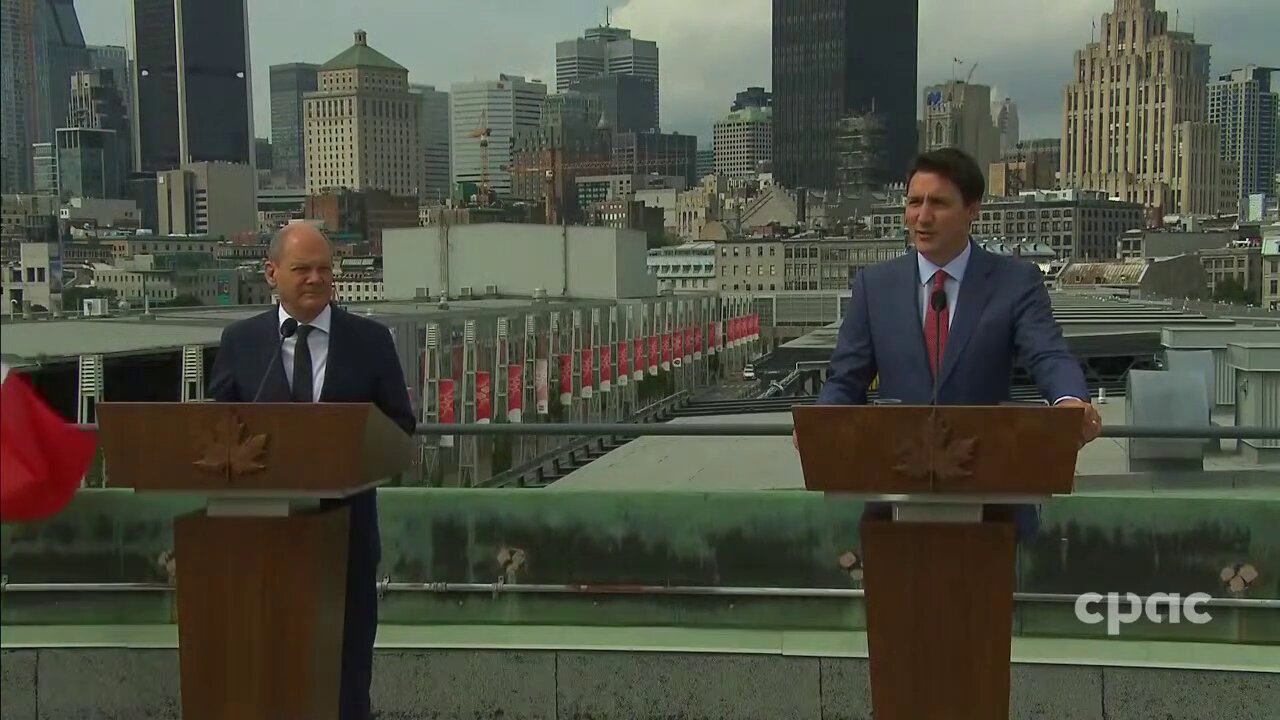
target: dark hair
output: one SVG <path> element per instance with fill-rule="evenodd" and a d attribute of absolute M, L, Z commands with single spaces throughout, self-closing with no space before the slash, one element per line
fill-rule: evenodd
<path fill-rule="evenodd" d="M 944 148 L 923 153 L 917 156 L 911 167 L 907 177 L 907 184 L 917 172 L 930 172 L 942 176 L 957 186 L 966 205 L 970 205 L 981 200 L 985 191 L 985 182 L 982 170 L 971 156 L 956 148 Z"/>

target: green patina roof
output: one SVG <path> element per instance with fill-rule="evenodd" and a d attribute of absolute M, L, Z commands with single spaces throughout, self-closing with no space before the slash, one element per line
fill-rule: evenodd
<path fill-rule="evenodd" d="M 322 65 L 319 71 L 324 71 L 368 67 L 406 71 L 407 69 L 376 50 L 368 46 L 365 31 L 359 30 L 355 34 L 355 44 Z"/>

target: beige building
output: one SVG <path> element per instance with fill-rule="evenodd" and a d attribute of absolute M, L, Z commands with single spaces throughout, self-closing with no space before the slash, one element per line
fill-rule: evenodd
<path fill-rule="evenodd" d="M 257 232 L 256 175 L 249 165 L 218 162 L 199 162 L 186 164 L 183 168 L 156 173 L 158 232 L 163 235 L 206 235 L 212 238 L 232 239 L 236 234 Z"/>
<path fill-rule="evenodd" d="M 1261 279 L 1262 285 L 1262 307 L 1274 310 L 1280 310 L 1280 223 L 1273 226 L 1264 232 L 1261 251 L 1262 267 Z"/>
<path fill-rule="evenodd" d="M 755 175 L 772 161 L 772 108 L 750 106 L 733 112 L 714 124 L 713 131 L 714 168 L 716 174 L 727 178 Z"/>
<path fill-rule="evenodd" d="M 1217 289 L 1219 284 L 1226 280 L 1232 280 L 1239 284 L 1254 300 L 1260 300 L 1263 289 L 1261 248 L 1257 246 L 1233 245 L 1228 247 L 1202 250 L 1198 253 L 1206 272 L 1207 289 L 1211 296 Z"/>
<path fill-rule="evenodd" d="M 989 165 L 1001 158 L 1000 133 L 991 117 L 991 90 L 989 86 L 955 80 L 926 88 L 924 95 L 924 135 L 921 139 L 921 148 L 926 151 L 952 147 L 960 149 L 975 159 L 985 175 L 989 173 Z"/>
<path fill-rule="evenodd" d="M 58 254 L 59 248 L 56 243 L 34 242 L 23 242 L 18 245 L 17 258 L 4 263 L 3 274 L 0 278 L 4 300 L 2 314 L 19 316 L 27 312 L 38 312 L 58 309 L 53 306 L 61 291 L 61 265 Z"/>
<path fill-rule="evenodd" d="M 1075 53 L 1071 81 L 1064 90 L 1061 187 L 1097 190 L 1168 213 L 1218 213 L 1220 174 L 1216 126 L 1206 125 L 1209 45 L 1197 44 L 1192 34 L 1171 29 L 1167 12 L 1155 10 L 1155 0 L 1115 0 L 1113 12 L 1103 14 L 1098 39 Z"/>
<path fill-rule="evenodd" d="M 308 195 L 317 195 L 330 188 L 347 188 L 355 190 L 382 189 L 398 196 L 419 196 L 419 184 L 423 181 L 419 123 L 423 103 L 421 97 L 410 92 L 407 69 L 367 45 L 367 34 L 359 29 L 355 34 L 355 44 L 320 67 L 318 74 L 318 90 L 304 96 L 306 181 Z"/>
<path fill-rule="evenodd" d="M 768 292 L 803 290 L 848 290 L 854 277 L 863 268 L 898 257 L 907 250 L 901 239 L 857 239 L 842 237 L 825 237 L 807 233 L 796 237 L 778 239 L 750 238 L 715 243 L 715 272 L 719 291 Z"/>

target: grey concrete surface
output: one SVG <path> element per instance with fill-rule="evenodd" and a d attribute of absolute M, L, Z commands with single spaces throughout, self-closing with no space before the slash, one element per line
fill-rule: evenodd
<path fill-rule="evenodd" d="M 822 716 L 819 659 L 763 655 L 690 654 L 668 653 L 567 652 L 559 654 L 557 673 L 559 719 L 566 720 L 603 720 L 616 718 L 634 720 L 698 717 L 707 720 L 819 720 Z"/>
<path fill-rule="evenodd" d="M 33 650 L 0 651 L 0 720 L 37 720 L 37 651 Z"/>
<path fill-rule="evenodd" d="M 858 658 L 719 653 L 390 648 L 379 651 L 375 661 L 373 692 L 377 720 L 516 720 L 759 719 L 871 720 L 868 661 Z M 1013 665 L 1010 717 L 1014 720 L 1267 720 L 1280 717 L 1280 668 L 1275 673 L 1133 668 L 1044 664 Z M 178 658 L 175 650 L 111 648 L 51 649 L 5 651 L 0 656 L 0 720 L 179 720 Z"/>
<path fill-rule="evenodd" d="M 470 720 L 474 718 L 518 718 L 522 720 L 556 720 L 556 656 L 555 652 L 481 651 L 430 652 L 406 650 L 380 652 L 375 655 L 372 692 L 378 720 Z"/>
<path fill-rule="evenodd" d="M 1169 669 L 1125 668 L 1105 668 L 1104 673 L 1103 699 L 1107 718 L 1158 718 L 1162 720 L 1260 720 L 1280 718 L 1280 666 L 1275 673 L 1243 673 L 1239 672 L 1187 673 Z"/>

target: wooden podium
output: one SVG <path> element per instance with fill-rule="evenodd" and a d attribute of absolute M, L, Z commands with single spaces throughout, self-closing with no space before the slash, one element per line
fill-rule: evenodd
<path fill-rule="evenodd" d="M 174 529 L 183 720 L 276 720 L 280 718 L 336 719 L 343 635 L 349 517 L 342 503 L 321 504 L 374 488 L 411 464 L 413 440 L 371 404 L 102 403 L 98 406 L 99 434 L 111 486 L 206 497 L 205 509 L 175 519 Z"/>
<path fill-rule="evenodd" d="M 873 711 L 876 720 L 989 720 L 1009 717 L 1010 655 L 1015 577 L 1014 504 L 1037 504 L 1052 495 L 1072 493 L 1083 409 L 1040 406 L 883 406 L 797 406 L 793 415 L 807 490 L 857 495 L 881 505 L 883 512 L 864 515 L 861 532 Z"/>

